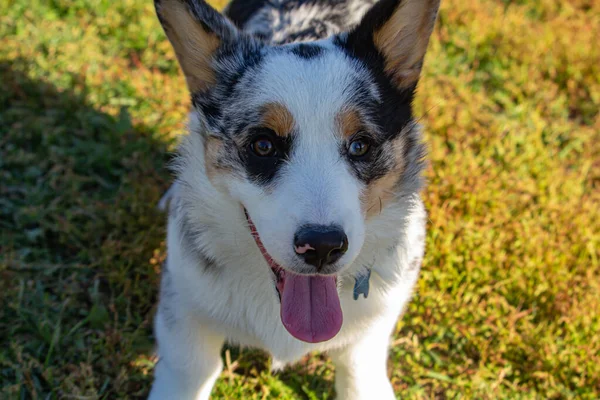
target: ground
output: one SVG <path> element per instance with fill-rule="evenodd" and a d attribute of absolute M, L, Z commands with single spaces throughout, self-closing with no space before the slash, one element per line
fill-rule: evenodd
<path fill-rule="evenodd" d="M 415 105 L 425 127 L 431 162 L 424 199 L 430 214 L 424 268 L 413 300 L 397 325 L 389 366 L 394 387 L 401 398 L 551 399 L 600 398 L 600 59 L 600 0 L 465 0 L 443 2 Z M 166 167 L 177 136 L 182 133 L 188 102 L 184 80 L 156 19 L 151 0 L 0 0 L 0 349 L 0 399 L 136 399 L 148 394 L 154 363 L 151 324 L 164 251 L 164 216 L 154 207 L 172 177 Z M 214 391 L 214 399 L 332 399 L 333 368 L 325 355 L 313 355 L 297 366 L 274 376 L 268 371 L 269 360 L 261 352 L 227 348 L 223 353 L 226 368 Z"/>

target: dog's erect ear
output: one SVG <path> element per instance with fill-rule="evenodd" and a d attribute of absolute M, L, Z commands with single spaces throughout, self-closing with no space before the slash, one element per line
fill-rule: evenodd
<path fill-rule="evenodd" d="M 423 60 L 434 25 L 439 7 L 440 0 L 379 0 L 364 17 L 358 26 L 349 32 L 346 43 L 347 48 L 356 56 L 369 60 L 373 57 L 372 51 L 378 52 L 383 58 L 384 70 L 397 88 L 402 89 L 413 86 L 418 80 Z"/>
<path fill-rule="evenodd" d="M 165 32 L 173 47 L 187 81 L 191 93 L 203 92 L 216 83 L 216 77 L 212 65 L 214 55 L 220 46 L 235 41 L 238 36 L 237 28 L 221 14 L 202 0 L 154 0 L 156 12 Z"/>

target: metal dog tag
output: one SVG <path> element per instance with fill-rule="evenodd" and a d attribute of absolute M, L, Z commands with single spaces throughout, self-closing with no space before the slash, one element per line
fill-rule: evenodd
<path fill-rule="evenodd" d="M 371 269 L 367 269 L 366 273 L 355 278 L 355 283 L 353 292 L 353 296 L 354 300 L 358 299 L 360 294 L 364 294 L 364 298 L 367 298 L 369 293 L 369 284 L 371 273 Z"/>

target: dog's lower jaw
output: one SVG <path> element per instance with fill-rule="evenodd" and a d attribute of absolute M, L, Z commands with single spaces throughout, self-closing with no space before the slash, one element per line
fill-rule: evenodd
<path fill-rule="evenodd" d="M 244 211 L 250 230 L 250 234 L 254 239 L 265 260 L 269 265 L 276 279 L 276 286 L 279 296 L 281 321 L 289 333 L 297 339 L 310 343 L 315 343 L 329 340 L 335 336 L 341 328 L 343 320 L 343 315 L 337 290 L 337 277 L 333 276 L 303 275 L 298 275 L 284 269 L 270 256 L 262 242 L 258 231 L 245 207 Z"/>

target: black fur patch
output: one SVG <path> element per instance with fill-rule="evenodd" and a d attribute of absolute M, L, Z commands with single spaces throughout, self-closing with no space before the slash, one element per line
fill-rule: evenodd
<path fill-rule="evenodd" d="M 315 44 L 305 43 L 300 43 L 300 44 L 293 46 L 291 50 L 292 53 L 304 59 L 312 59 L 318 57 L 323 54 L 324 50 L 321 46 Z"/>
<path fill-rule="evenodd" d="M 251 132 L 248 136 L 242 153 L 242 157 L 247 174 L 249 178 L 258 184 L 263 185 L 268 185 L 274 180 L 278 172 L 288 158 L 290 153 L 293 139 L 293 134 L 285 139 L 267 132 L 257 131 Z M 269 157 L 262 157 L 255 154 L 251 149 L 252 144 L 257 138 L 267 136 L 274 144 L 276 148 L 276 155 Z"/>
<path fill-rule="evenodd" d="M 238 27 L 242 29 L 246 23 L 257 11 L 266 6 L 272 4 L 267 0 L 233 0 L 227 7 L 225 13 L 228 18 Z"/>

